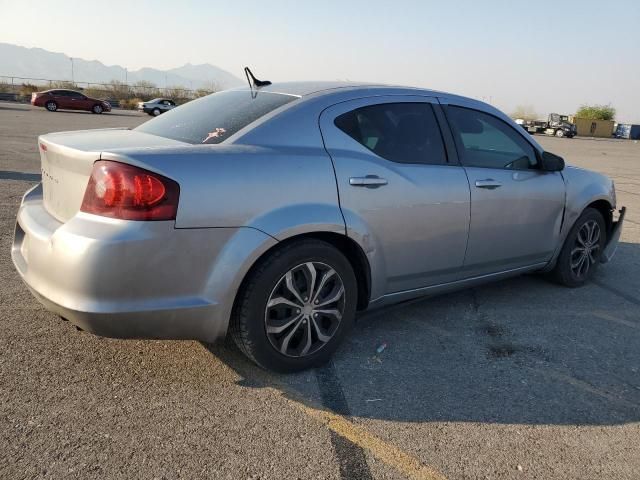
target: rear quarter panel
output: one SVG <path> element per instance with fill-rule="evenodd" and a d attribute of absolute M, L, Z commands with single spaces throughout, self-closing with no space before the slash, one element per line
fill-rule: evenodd
<path fill-rule="evenodd" d="M 251 227 L 262 231 L 279 240 L 310 231 L 328 231 L 345 233 L 344 221 L 339 208 L 336 184 L 331 160 L 323 147 L 298 147 L 294 146 L 262 147 L 239 145 L 197 145 L 199 146 L 113 151 L 102 153 L 101 159 L 123 161 L 146 168 L 176 180 L 180 186 L 180 197 L 176 224 L 176 228 Z"/>

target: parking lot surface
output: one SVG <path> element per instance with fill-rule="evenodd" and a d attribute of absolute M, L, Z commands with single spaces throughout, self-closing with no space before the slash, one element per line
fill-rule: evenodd
<path fill-rule="evenodd" d="M 619 205 L 627 205 L 628 212 L 619 250 L 612 263 L 599 270 L 594 283 L 579 289 L 562 288 L 535 274 L 364 314 L 330 366 L 296 375 L 278 375 L 259 370 L 228 343 L 205 345 L 197 342 L 117 340 L 101 338 L 82 332 L 40 306 L 19 279 L 9 258 L 15 218 L 22 194 L 40 179 L 36 135 L 53 131 L 108 127 L 134 127 L 150 117 L 128 111 L 97 115 L 81 112 L 51 113 L 23 105 L 0 103 L 0 479 L 65 478 L 401 479 L 638 479 L 640 475 L 640 142 L 536 137 L 545 147 L 573 164 L 605 173 L 616 180 Z M 375 349 L 384 342 L 388 347 L 379 355 Z"/>

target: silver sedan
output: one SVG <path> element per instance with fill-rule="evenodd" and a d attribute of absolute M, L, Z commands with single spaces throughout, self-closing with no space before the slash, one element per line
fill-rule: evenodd
<path fill-rule="evenodd" d="M 601 263 L 611 260 L 619 239 L 625 209 L 617 211 L 613 181 L 597 173 L 565 166 L 562 158 L 545 151 L 527 133 L 494 107 L 469 98 L 421 89 L 337 83 L 297 83 L 265 85 L 220 92 L 181 106 L 132 130 L 113 129 L 47 134 L 38 138 L 43 182 L 25 194 L 18 214 L 12 251 L 13 264 L 35 296 L 49 309 L 94 334 L 116 337 L 195 339 L 210 342 L 230 333 L 242 351 L 260 366 L 280 371 L 298 370 L 326 362 L 350 330 L 357 312 L 417 297 L 442 293 L 528 272 L 548 272 L 560 283 L 574 288 L 587 282 Z"/>

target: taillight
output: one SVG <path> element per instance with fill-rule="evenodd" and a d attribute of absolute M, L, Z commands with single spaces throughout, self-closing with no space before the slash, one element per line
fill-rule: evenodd
<path fill-rule="evenodd" d="M 167 220 L 175 220 L 177 211 L 179 195 L 179 186 L 176 182 L 158 174 L 130 165 L 112 161 L 98 161 L 94 163 L 92 173 L 82 202 L 81 211 L 88 213 L 119 219 L 152 221 Z"/>

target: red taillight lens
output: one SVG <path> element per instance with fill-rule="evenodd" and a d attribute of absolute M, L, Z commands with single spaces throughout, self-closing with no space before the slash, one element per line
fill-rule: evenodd
<path fill-rule="evenodd" d="M 158 174 L 134 166 L 112 161 L 96 161 L 94 165 L 80 211 L 118 219 L 155 221 L 162 220 L 175 220 L 177 211 L 179 192 L 179 187 L 176 182 Z"/>

